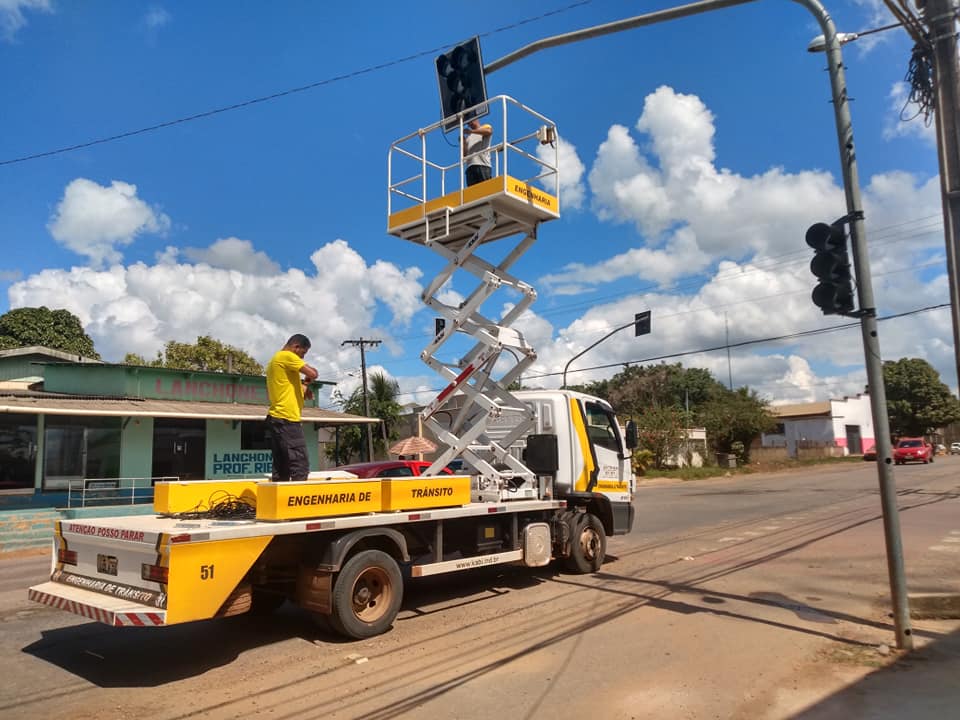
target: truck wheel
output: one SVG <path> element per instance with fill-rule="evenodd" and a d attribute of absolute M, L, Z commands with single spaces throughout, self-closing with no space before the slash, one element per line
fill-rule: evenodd
<path fill-rule="evenodd" d="M 602 523 L 594 514 L 584 513 L 574 519 L 570 553 L 569 557 L 565 559 L 567 570 L 581 574 L 597 572 L 601 567 L 605 554 L 606 538 Z"/>
<path fill-rule="evenodd" d="M 402 601 L 403 587 L 400 569 L 392 557 L 381 550 L 365 550 L 351 557 L 343 566 L 336 579 L 332 595 L 332 612 L 330 622 L 334 629 L 341 634 L 354 639 L 362 639 L 383 633 L 391 626 L 399 610 Z"/>

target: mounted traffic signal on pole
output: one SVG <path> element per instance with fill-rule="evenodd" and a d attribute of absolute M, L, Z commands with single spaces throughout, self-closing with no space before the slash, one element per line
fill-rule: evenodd
<path fill-rule="evenodd" d="M 635 337 L 640 335 L 649 334 L 651 331 L 651 311 L 645 311 L 640 313 L 636 313 L 634 325 L 635 329 Z"/>
<path fill-rule="evenodd" d="M 475 37 L 438 56 L 436 60 L 437 75 L 443 119 L 452 118 L 463 111 L 486 101 L 486 88 L 479 39 Z M 464 121 L 487 114 L 486 108 L 472 112 L 464 117 Z M 458 127 L 458 123 L 455 119 L 444 124 L 444 131 L 449 131 Z"/>
<path fill-rule="evenodd" d="M 443 333 L 446 325 L 446 320 L 443 318 L 435 318 L 435 336 L 438 336 Z"/>
<path fill-rule="evenodd" d="M 819 281 L 812 293 L 812 300 L 826 315 L 833 314 L 846 315 L 852 313 L 854 309 L 853 285 L 850 262 L 847 249 L 847 240 L 843 221 L 837 221 L 830 225 L 823 223 L 816 223 L 808 229 L 806 235 L 806 243 L 816 251 L 809 268 Z"/>

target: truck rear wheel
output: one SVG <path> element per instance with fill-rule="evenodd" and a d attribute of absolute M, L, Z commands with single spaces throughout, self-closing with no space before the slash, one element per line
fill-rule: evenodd
<path fill-rule="evenodd" d="M 572 528 L 570 554 L 565 560 L 567 570 L 581 574 L 586 574 L 596 572 L 600 569 L 605 555 L 606 537 L 602 523 L 595 515 L 588 513 L 581 513 L 572 520 Z"/>
<path fill-rule="evenodd" d="M 391 626 L 396 617 L 402 601 L 403 587 L 400 570 L 395 560 L 385 552 L 378 550 L 366 550 L 356 554 L 345 563 L 337 576 L 332 595 L 332 610 L 330 621 L 334 629 L 341 634 L 354 639 L 362 639 L 383 633 Z"/>

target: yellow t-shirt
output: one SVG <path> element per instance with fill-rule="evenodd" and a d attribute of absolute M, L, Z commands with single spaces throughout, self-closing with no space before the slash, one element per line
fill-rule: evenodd
<path fill-rule="evenodd" d="M 300 370 L 305 364 L 304 360 L 296 354 L 288 350 L 280 350 L 269 361 L 266 370 L 266 378 L 267 390 L 270 403 L 268 414 L 274 417 L 283 419 L 293 422 L 300 422 L 302 408 L 304 404 L 303 390 L 301 385 Z"/>

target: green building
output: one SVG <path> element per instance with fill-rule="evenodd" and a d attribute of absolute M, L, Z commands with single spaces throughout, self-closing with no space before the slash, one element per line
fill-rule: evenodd
<path fill-rule="evenodd" d="M 134 495 L 134 488 L 150 495 L 153 483 L 160 478 L 199 479 L 262 477 L 272 471 L 272 457 L 264 420 L 268 404 L 265 377 L 215 372 L 178 370 L 103 363 L 41 346 L 0 351 L 0 508 L 22 506 L 62 506 L 85 488 L 114 488 Z M 317 433 L 326 436 L 339 425 L 379 421 L 320 409 L 314 399 L 303 408 L 303 422 L 312 469 L 322 469 Z M 331 382 L 316 381 L 314 389 Z"/>

